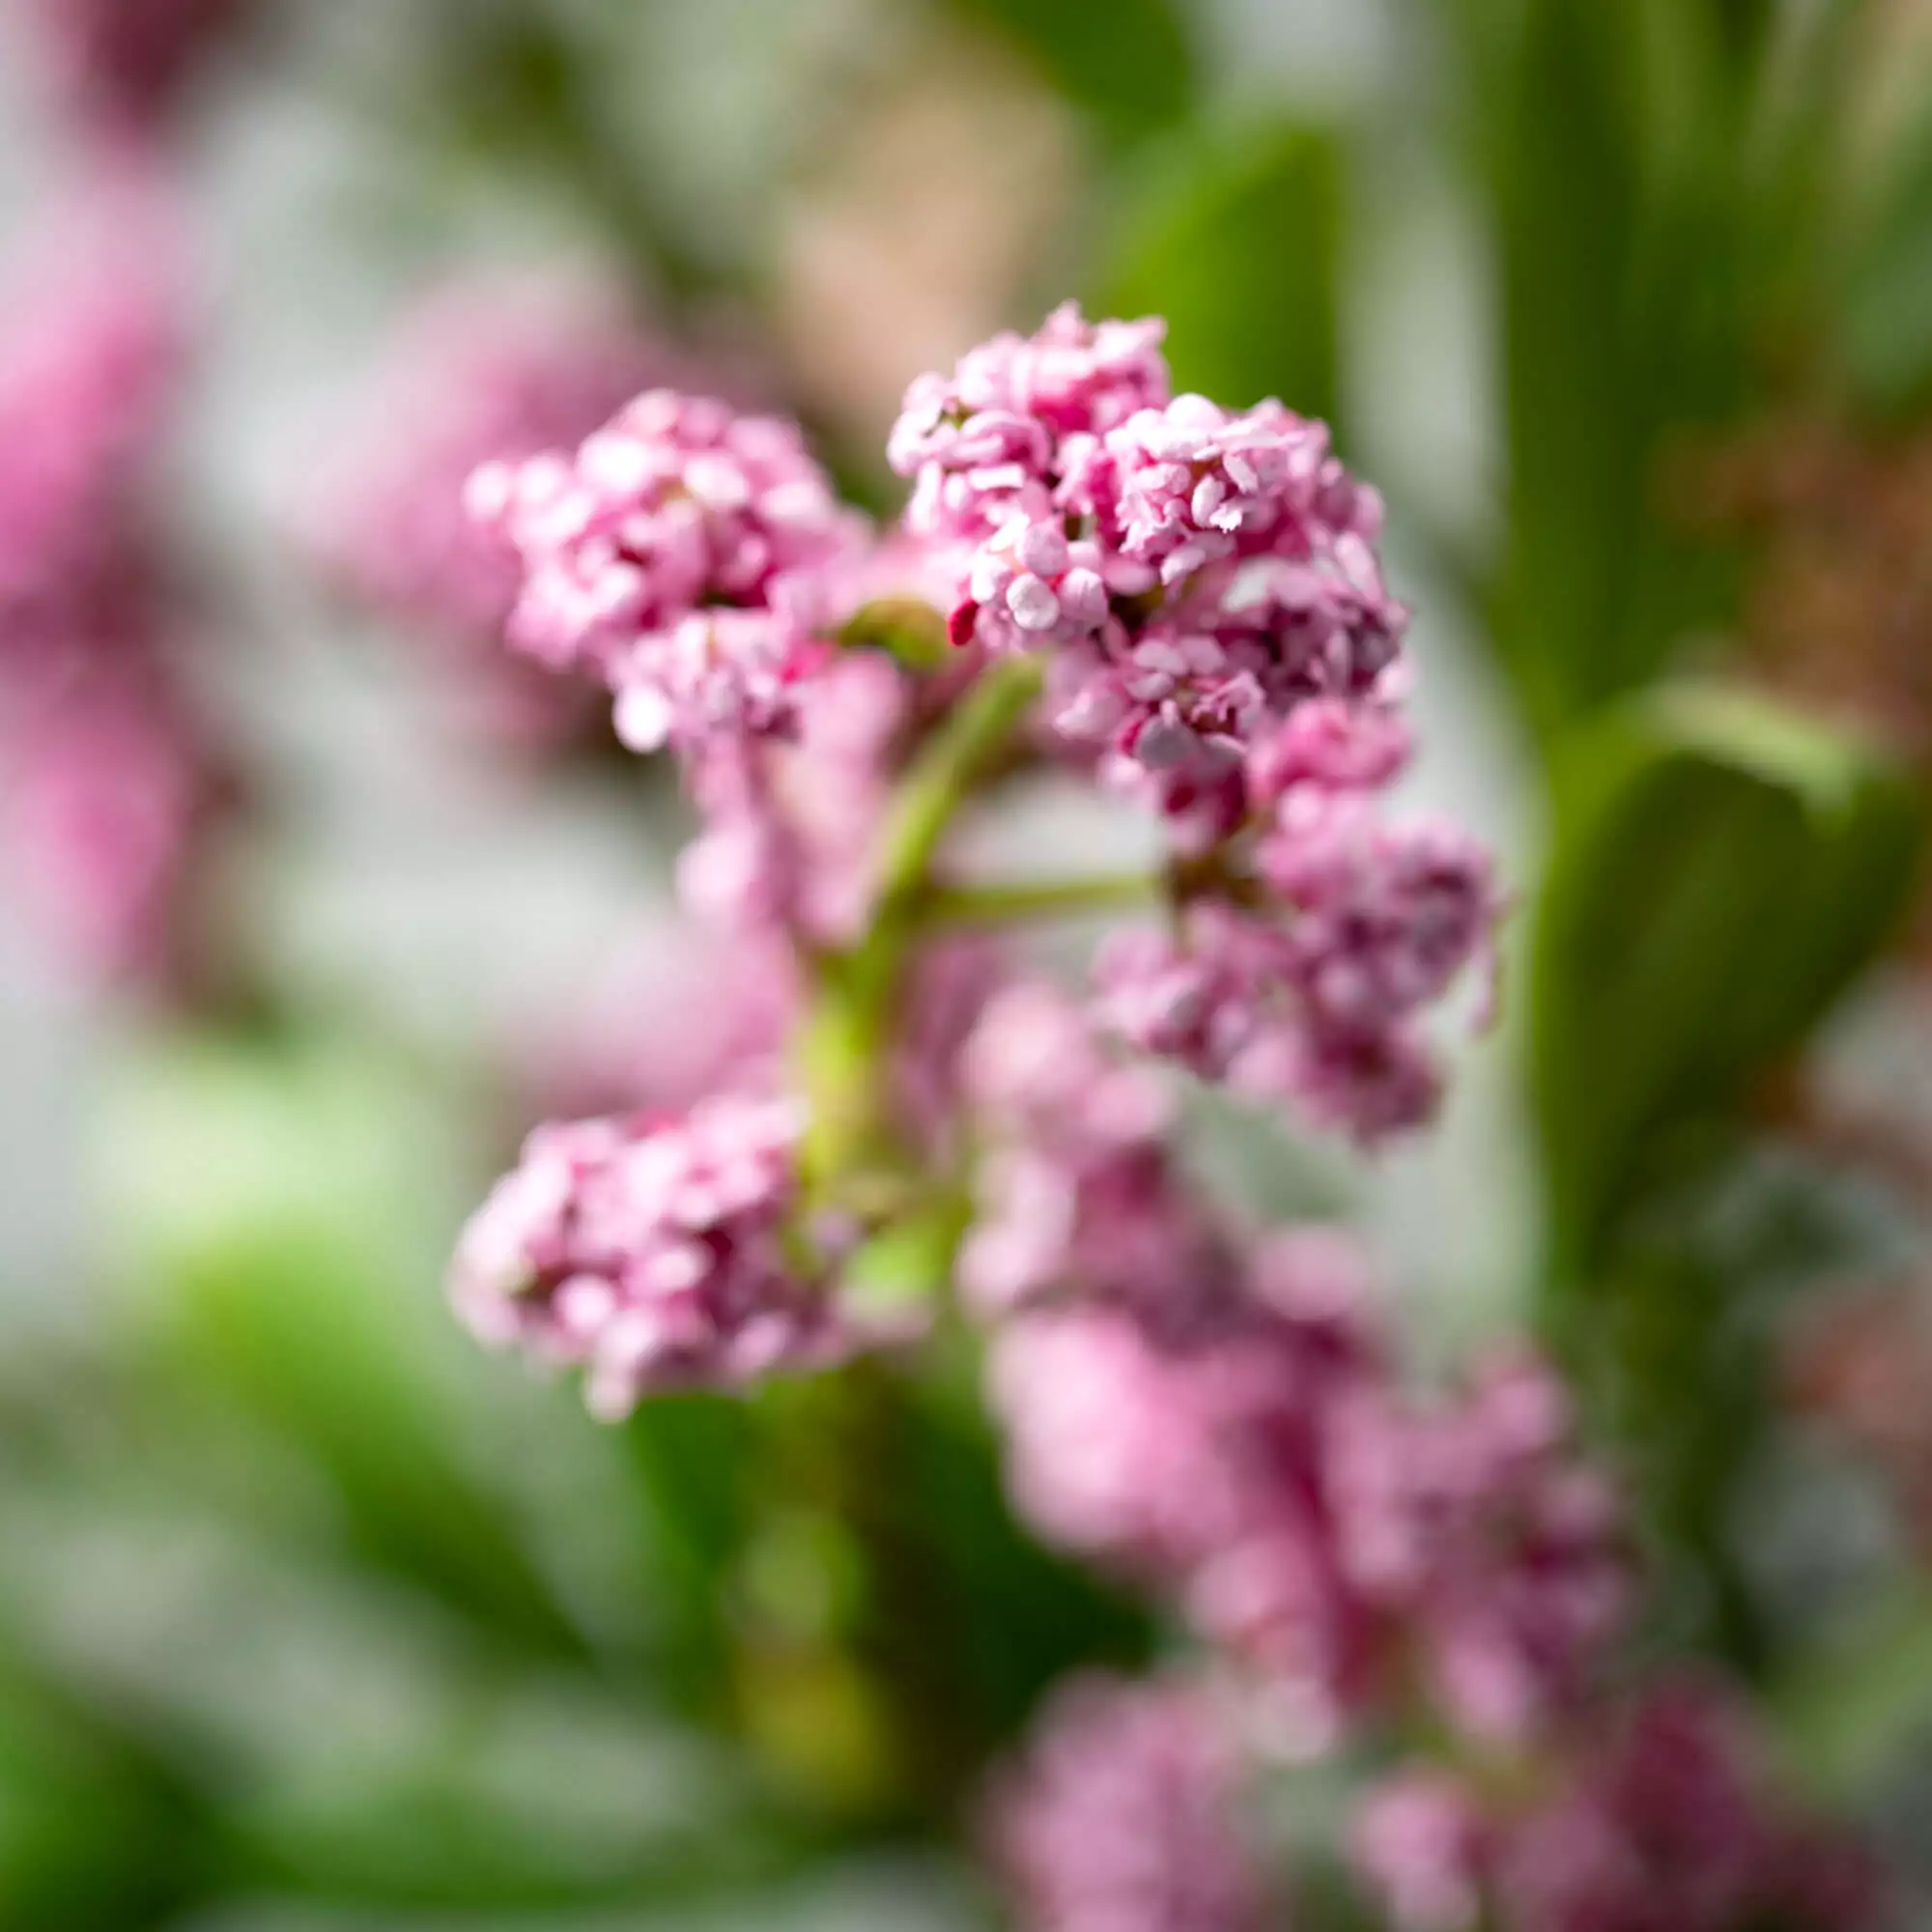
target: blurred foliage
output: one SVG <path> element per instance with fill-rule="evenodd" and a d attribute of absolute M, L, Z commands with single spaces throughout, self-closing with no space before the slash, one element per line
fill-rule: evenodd
<path fill-rule="evenodd" d="M 1612 712 L 1568 741 L 1556 769 L 1555 828 L 1540 898 L 1530 987 L 1534 1094 L 1545 1150 L 1553 1295 L 1574 1294 L 1613 1244 L 1618 1225 L 1660 1183 L 1680 1179 L 1684 1156 L 1728 1118 L 1755 1076 L 1777 1065 L 1802 1039 L 1898 923 L 1915 878 L 1919 804 L 1899 771 L 1856 742 L 1749 697 L 1710 689 L 1662 687 Z"/>
<path fill-rule="evenodd" d="M 1194 103 L 1196 84 L 1190 36 L 1177 0 L 1120 0 L 1101 8 L 1081 0 L 950 0 L 964 17 L 993 26 L 1033 58 L 1044 77 L 1095 119 L 1111 144 L 1125 147 L 1172 128 Z"/>
<path fill-rule="evenodd" d="M 1842 271 L 1840 326 L 1847 371 L 1861 398 L 1894 417 L 1932 404 L 1932 112 L 1921 111 L 1899 142 L 1897 152 L 1871 193 L 1871 207 L 1847 249 Z"/>
<path fill-rule="evenodd" d="M 1336 416 L 1343 209 L 1340 157 L 1334 136 L 1319 128 L 1282 122 L 1172 150 L 1135 180 L 1116 219 L 1121 235 L 1115 259 L 1105 266 L 1092 306 L 1098 313 L 1164 315 L 1169 325 L 1167 347 L 1177 386 L 1243 406 L 1273 394 L 1302 412 L 1331 420 Z"/>

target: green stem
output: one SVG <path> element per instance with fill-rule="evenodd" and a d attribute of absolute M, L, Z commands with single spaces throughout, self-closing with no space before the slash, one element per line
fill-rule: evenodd
<path fill-rule="evenodd" d="M 1066 879 L 933 887 L 923 903 L 927 926 L 1006 924 L 1157 904 L 1167 890 L 1167 880 L 1156 872 L 1138 872 Z"/>
<path fill-rule="evenodd" d="M 984 771 L 995 763 L 1040 691 L 1041 671 L 1033 660 L 1015 657 L 993 666 L 965 695 L 956 710 L 932 739 L 902 783 L 882 856 L 879 890 L 872 929 L 856 952 L 877 952 L 881 963 L 896 970 L 928 883 L 932 860 L 952 819 Z"/>
<path fill-rule="evenodd" d="M 801 1040 L 800 1074 L 811 1104 L 812 1123 L 804 1158 L 808 1183 L 821 1202 L 834 1200 L 862 1213 L 904 1191 L 892 1183 L 901 1153 L 895 1144 L 884 1082 L 891 1028 L 910 954 L 923 930 L 931 868 L 943 838 L 958 810 L 1002 756 L 1038 694 L 1042 673 L 1031 660 L 1015 659 L 995 664 L 970 688 L 925 745 L 900 784 L 882 845 L 878 888 L 867 931 L 852 948 L 819 960 L 815 1001 Z"/>

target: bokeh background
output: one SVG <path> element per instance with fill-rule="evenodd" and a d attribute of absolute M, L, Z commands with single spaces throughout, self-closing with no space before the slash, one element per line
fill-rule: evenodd
<path fill-rule="evenodd" d="M 1795 1776 L 1881 1833 L 1932 1888 L 1932 909 L 1915 905 L 1918 827 L 1932 758 L 1932 9 L 1918 0 L 270 0 L 234 6 L 178 77 L 103 105 L 59 52 L 99 6 L 16 0 L 0 30 L 0 445 L 35 305 L 65 273 L 165 280 L 180 331 L 138 513 L 169 583 L 166 704 L 194 721 L 206 810 L 138 792 L 116 740 L 71 753 L 50 812 L 37 713 L 14 692 L 0 717 L 0 1928 L 955 1927 L 994 1922 L 958 1830 L 965 1791 L 1062 1667 L 1146 1650 L 1138 1615 L 1037 1552 L 1009 1521 L 970 1390 L 847 1377 L 745 1403 L 665 1401 L 617 1431 L 458 1335 L 440 1298 L 453 1231 L 533 1118 L 689 1082 L 720 996 L 668 936 L 675 788 L 505 668 L 394 561 L 449 539 L 389 468 L 489 436 L 489 409 L 582 412 L 666 373 L 802 414 L 861 501 L 891 502 L 881 444 L 907 378 L 1076 294 L 1095 312 L 1167 314 L 1178 382 L 1239 405 L 1270 392 L 1334 422 L 1343 452 L 1389 496 L 1391 575 L 1415 607 L 1424 795 L 1497 843 L 1516 897 L 1503 1026 L 1464 1055 L 1441 1134 L 1361 1165 L 1230 1115 L 1201 1124 L 1227 1182 L 1280 1212 L 1342 1212 L 1367 1228 L 1430 1348 L 1530 1322 L 1564 1351 L 1634 1487 L 1661 1584 L 1656 1643 L 1714 1656 L 1757 1687 Z M 167 971 L 73 916 L 72 873 L 154 831 L 183 846 Z"/>

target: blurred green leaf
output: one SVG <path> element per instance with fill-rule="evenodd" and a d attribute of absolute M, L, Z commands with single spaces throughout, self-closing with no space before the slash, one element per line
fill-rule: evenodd
<path fill-rule="evenodd" d="M 1055 87 L 1094 116 L 1111 140 L 1124 147 L 1169 128 L 1186 114 L 1195 93 L 1195 62 L 1179 10 L 1169 0 L 1112 0 L 1104 7 L 1088 0 L 951 0 L 955 10 L 979 23 L 992 26 L 1027 53 Z"/>
<path fill-rule="evenodd" d="M 1631 702 L 1568 744 L 1557 765 L 1557 822 L 1535 937 L 1532 1005 L 1533 1089 L 1543 1146 L 1557 1286 L 1573 1288 L 1589 1275 L 1621 1213 L 1669 1168 L 1686 1136 L 1722 1117 L 1751 1078 L 1800 1042 L 1892 927 L 1913 879 L 1919 829 L 1918 802 L 1897 772 L 1861 745 L 1747 696 L 1678 687 Z"/>
<path fill-rule="evenodd" d="M 580 1655 L 585 1640 L 529 1559 L 498 1501 L 474 1479 L 456 1450 L 448 1394 L 425 1337 L 441 1332 L 437 1199 L 425 1111 L 403 1078 L 357 1055 L 185 1040 L 148 1055 L 117 1100 L 107 1166 L 123 1264 L 128 1278 L 168 1298 L 161 1319 L 177 1326 L 195 1361 L 272 1436 L 296 1445 L 326 1472 L 360 1551 L 521 1643 Z"/>
<path fill-rule="evenodd" d="M 1838 314 L 1839 344 L 1847 374 L 1862 401 L 1884 412 L 1901 412 L 1932 400 L 1932 112 L 1923 112 L 1897 142 L 1883 178 L 1847 249 Z"/>
<path fill-rule="evenodd" d="M 632 1715 L 605 1690 L 599 1702 L 545 1727 L 512 1698 L 480 1706 L 476 1720 L 436 1752 L 340 1766 L 334 1776 L 239 1804 L 232 1826 L 239 1876 L 275 1893 L 440 1911 L 469 1907 L 526 1913 L 595 1904 L 688 1901 L 735 1890 L 791 1869 L 810 1843 L 795 1828 L 752 1802 L 745 1779 L 724 1777 L 718 1762 L 626 1724 Z M 559 1681 L 533 1687 L 533 1701 L 562 1702 Z M 569 1687 L 579 1700 L 600 1699 L 598 1686 Z"/>
<path fill-rule="evenodd" d="M 1120 222 L 1121 246 L 1098 277 L 1094 307 L 1105 314 L 1163 314 L 1169 322 L 1168 348 L 1177 385 L 1241 407 L 1272 393 L 1303 413 L 1333 420 L 1337 402 L 1337 323 L 1341 225 L 1341 167 L 1334 135 L 1305 125 L 1274 123 L 1185 148 L 1163 158 L 1130 194 Z"/>
<path fill-rule="evenodd" d="M 1861 1609 L 1821 1654 L 1812 1658 L 1784 1684 L 1776 1699 L 1780 1732 L 1793 1769 L 1825 1801 L 1844 1805 L 1867 1795 L 1906 1753 L 1932 1746 L 1932 1597 L 1921 1580 L 1912 1580 Z"/>
<path fill-rule="evenodd" d="M 727 1715 L 733 1634 L 725 1595 L 731 1567 L 745 1540 L 751 1508 L 753 1431 L 744 1404 L 721 1395 L 696 1393 L 658 1395 L 641 1405 L 618 1431 L 622 1451 L 651 1520 L 634 1526 L 652 1550 L 663 1688 L 675 1708 L 695 1717 L 718 1721 Z"/>
<path fill-rule="evenodd" d="M 934 1542 L 946 1597 L 964 1611 L 952 1619 L 954 1693 L 971 1712 L 980 1751 L 1008 1748 L 1045 1689 L 1066 1672 L 1100 1662 L 1130 1669 L 1143 1662 L 1151 1644 L 1146 1615 L 1083 1567 L 1050 1553 L 1016 1521 L 1001 1474 L 1000 1444 L 980 1392 L 978 1364 L 964 1341 L 924 1386 L 900 1505 Z"/>
<path fill-rule="evenodd" d="M 1676 537 L 1660 512 L 1660 476 L 1678 436 L 1733 411 L 1744 386 L 1748 268 L 1756 246 L 1744 129 L 1749 104 L 1745 52 L 1706 6 L 1652 0 L 1607 9 L 1580 0 L 1527 0 L 1508 53 L 1498 56 L 1489 30 L 1480 68 L 1499 96 L 1482 141 L 1499 238 L 1511 542 L 1499 588 L 1497 642 L 1532 724 L 1548 739 L 1576 716 L 1654 675 L 1686 634 L 1721 609 L 1727 582 L 1719 559 L 1701 555 Z"/>
<path fill-rule="evenodd" d="M 44 1932 L 53 1927 L 89 1928 L 89 1932 L 131 1932 L 165 1921 L 200 1894 L 213 1861 L 215 1836 L 202 1797 L 166 1754 L 110 1715 L 90 1709 L 66 1687 L 35 1675 L 16 1653 L 0 1662 L 0 1932 Z"/>

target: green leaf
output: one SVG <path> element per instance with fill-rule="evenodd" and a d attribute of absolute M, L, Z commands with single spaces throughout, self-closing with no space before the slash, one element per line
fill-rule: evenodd
<path fill-rule="evenodd" d="M 1923 1751 L 1932 1742 L 1932 1599 L 1921 1580 L 1912 1580 L 1863 1607 L 1826 1648 L 1792 1674 L 1774 1700 L 1783 1745 L 1793 1769 L 1822 1801 L 1845 1805 L 1868 1794 L 1909 1752 Z"/>
<path fill-rule="evenodd" d="M 1341 171 L 1336 140 L 1328 131 L 1299 124 L 1271 122 L 1168 155 L 1131 191 L 1118 226 L 1122 242 L 1097 278 L 1094 306 L 1104 314 L 1163 314 L 1169 322 L 1168 349 L 1177 385 L 1240 407 L 1274 394 L 1302 413 L 1332 420 L 1336 406 Z"/>
<path fill-rule="evenodd" d="M 10 1631 L 6 1656 L 0 1662 L 0 1932 L 42 1932 L 42 1927 L 70 1926 L 127 1932 L 171 1920 L 205 1889 L 217 1838 L 205 1801 L 167 1753 L 110 1712 L 95 1709 L 52 1676 L 38 1676 L 16 1653 Z"/>
<path fill-rule="evenodd" d="M 1839 351 L 1854 388 L 1865 403 L 1884 412 L 1904 412 L 1932 399 L 1932 113 L 1922 114 L 1900 141 L 1884 179 L 1847 249 L 1837 312 Z"/>
<path fill-rule="evenodd" d="M 1708 689 L 1670 688 L 1631 702 L 1570 741 L 1557 760 L 1557 824 L 1535 933 L 1532 1003 L 1533 1090 L 1543 1148 L 1557 1284 L 1574 1287 L 1601 1261 L 1607 1236 L 1646 1192 L 1678 1177 L 1696 1134 L 1726 1116 L 1752 1077 L 1797 1046 L 1889 932 L 1914 879 L 1919 826 L 1918 799 L 1892 767 L 1861 745 L 1751 698 Z"/>
<path fill-rule="evenodd" d="M 1059 91 L 1092 114 L 1111 141 L 1124 147 L 1173 126 L 1187 112 L 1195 92 L 1195 61 L 1178 9 L 1168 0 L 1111 0 L 1104 7 L 1090 0 L 952 0 L 955 10 L 978 23 L 993 27 L 1024 52 Z"/>
<path fill-rule="evenodd" d="M 184 1361 L 270 1439 L 307 1456 L 333 1489 L 358 1552 L 519 1642 L 562 1655 L 581 1655 L 586 1641 L 532 1563 L 501 1502 L 467 1464 L 449 1394 L 469 1350 L 440 1303 L 448 1231 L 435 1182 L 455 1183 L 448 1160 L 439 1171 L 429 1114 L 405 1079 L 355 1054 L 185 1039 L 142 1057 L 109 1110 L 106 1179 L 125 1276 L 163 1301 L 157 1315 L 179 1336 Z"/>
<path fill-rule="evenodd" d="M 1506 56 L 1488 55 L 1496 95 L 1484 146 L 1500 248 L 1510 544 L 1499 585 L 1497 645 L 1533 726 L 1550 740 L 1575 718 L 1655 675 L 1684 637 L 1722 609 L 1727 587 L 1722 559 L 1694 553 L 1656 512 L 1661 471 L 1674 440 L 1689 427 L 1719 421 L 1736 407 L 1744 385 L 1749 266 L 1757 248 L 1744 126 L 1747 101 L 1732 37 L 1705 8 L 1668 0 L 1604 8 L 1579 0 L 1529 0 Z"/>

